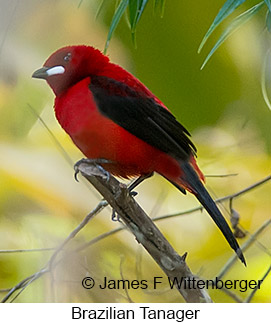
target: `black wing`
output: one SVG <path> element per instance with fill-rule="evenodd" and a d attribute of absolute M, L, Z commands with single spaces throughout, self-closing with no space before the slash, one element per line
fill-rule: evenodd
<path fill-rule="evenodd" d="M 190 156 L 196 152 L 196 148 L 188 137 L 190 134 L 176 119 L 170 112 L 143 93 L 140 93 L 123 83 L 103 76 L 91 76 L 91 83 L 89 87 L 97 104 L 98 108 L 103 115 L 109 118 L 123 128 L 152 146 L 166 153 L 179 160 L 187 160 Z"/>
<path fill-rule="evenodd" d="M 182 164 L 186 181 L 198 199 L 206 209 L 222 232 L 232 248 L 233 248 L 241 260 L 245 265 L 245 260 L 241 250 L 228 225 L 221 213 L 201 182 L 192 166 L 186 162 L 192 154 L 196 153 L 196 148 L 190 140 L 188 131 L 179 123 L 171 113 L 143 93 L 139 93 L 125 84 L 106 77 L 98 76 L 92 76 L 90 88 L 100 112 L 137 137 L 143 140 L 152 146 L 172 156 L 180 161 L 184 161 Z M 172 181 L 172 183 L 183 192 L 185 191 Z"/>

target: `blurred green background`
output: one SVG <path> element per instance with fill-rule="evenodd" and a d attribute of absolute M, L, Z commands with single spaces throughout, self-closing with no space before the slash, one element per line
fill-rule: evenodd
<path fill-rule="evenodd" d="M 6 290 L 43 267 L 53 251 L 2 253 L 6 250 L 17 249 L 50 248 L 58 246 L 100 200 L 99 195 L 81 179 L 80 183 L 74 182 L 72 165 L 67 162 L 46 129 L 33 113 L 30 107 L 36 110 L 75 163 L 82 156 L 55 120 L 53 109 L 53 94 L 45 82 L 31 79 L 32 72 L 41 66 L 51 53 L 62 46 L 72 44 L 88 44 L 103 50 L 116 1 L 107 1 L 99 16 L 94 19 L 101 0 L 84 0 L 78 9 L 79 1 L 65 0 L 24 0 L 0 0 L 0 250 L 0 297 L 4 297 Z M 134 74 L 154 92 L 192 133 L 194 142 L 198 148 L 198 163 L 206 175 L 238 174 L 230 177 L 207 177 L 207 187 L 215 198 L 237 192 L 269 175 L 271 168 L 271 114 L 264 102 L 261 91 L 261 74 L 264 58 L 270 45 L 270 34 L 265 29 L 265 9 L 228 39 L 200 72 L 200 66 L 226 24 L 221 25 L 207 43 L 201 54 L 197 54 L 198 46 L 224 1 L 208 0 L 191 2 L 175 0 L 166 1 L 163 19 L 153 11 L 153 2 L 150 0 L 137 28 L 137 49 L 133 45 L 126 17 L 122 18 L 108 49 L 109 58 Z M 104 276 L 114 279 L 131 279 L 150 279 L 154 276 L 164 276 L 159 268 L 137 243 L 131 234 L 125 231 L 111 236 L 78 253 L 73 253 L 73 249 L 103 233 L 116 228 L 119 224 L 111 221 L 111 210 L 107 208 L 90 222 L 67 247 L 55 270 L 34 282 L 17 298 L 15 302 L 128 302 L 125 291 L 82 290 L 81 281 L 84 276 L 93 276 L 98 283 Z M 214 278 L 233 253 L 216 227 L 206 213 L 197 213 L 161 221 L 158 226 L 179 253 L 188 252 L 188 264 L 195 273 L 206 278 Z M 158 175 L 144 183 L 138 189 L 137 201 L 151 217 L 183 211 L 199 205 L 193 196 L 183 196 Z M 240 225 L 248 234 L 241 244 L 271 216 L 271 187 L 270 182 L 234 200 L 233 207 L 240 215 Z M 271 229 L 267 228 L 246 253 L 248 268 L 237 262 L 226 276 L 230 279 L 261 279 L 270 264 Z M 129 295 L 133 302 L 182 302 L 178 292 L 169 290 L 166 285 L 158 291 L 148 290 L 130 290 Z M 271 280 L 269 276 L 253 298 L 252 302 L 271 302 Z M 211 296 L 217 302 L 234 302 L 231 297 L 220 291 L 210 291 Z M 225 202 L 222 209 L 229 220 L 229 203 Z M 233 291 L 243 299 L 249 294 Z M 254 1 L 249 1 L 241 9 L 248 8 Z"/>

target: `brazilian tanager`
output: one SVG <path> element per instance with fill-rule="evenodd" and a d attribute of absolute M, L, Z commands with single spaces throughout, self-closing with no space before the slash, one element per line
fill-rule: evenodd
<path fill-rule="evenodd" d="M 135 77 L 123 68 L 109 61 L 109 58 L 96 49 L 90 46 L 68 46 L 58 50 L 48 58 L 43 67 L 34 72 L 33 77 L 45 79 L 55 94 L 55 111 L 56 117 L 62 127 L 69 135 L 74 143 L 88 159 L 103 160 L 108 161 L 101 165 L 108 171 L 120 177 L 127 178 L 146 175 L 156 171 L 183 192 L 188 191 L 194 194 L 210 215 L 225 237 L 231 247 L 237 254 L 241 261 L 245 264 L 245 259 L 235 238 L 229 226 L 204 186 L 204 177 L 197 165 L 195 159 L 196 148 L 189 138 L 190 134 L 176 119 L 162 102 L 143 84 Z"/>

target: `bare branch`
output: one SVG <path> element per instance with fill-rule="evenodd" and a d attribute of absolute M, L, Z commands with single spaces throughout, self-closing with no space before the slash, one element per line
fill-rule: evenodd
<path fill-rule="evenodd" d="M 129 192 L 126 186 L 118 182 L 114 177 L 109 174 L 105 175 L 98 166 L 82 161 L 77 167 L 81 173 L 100 193 L 108 202 L 111 206 L 118 214 L 121 219 L 136 238 L 137 241 L 142 244 L 147 251 L 169 278 L 174 282 L 174 278 L 180 280 L 186 278 L 197 279 L 192 273 L 185 262 L 184 257 L 181 257 L 172 247 L 152 221 L 135 201 Z M 201 289 L 185 289 L 181 283 L 181 286 L 175 286 L 187 302 L 212 302 L 206 291 Z"/>

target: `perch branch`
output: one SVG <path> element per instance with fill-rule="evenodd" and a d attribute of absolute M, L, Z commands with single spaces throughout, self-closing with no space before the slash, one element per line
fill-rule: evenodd
<path fill-rule="evenodd" d="M 111 174 L 105 175 L 99 167 L 82 161 L 77 167 L 77 170 L 94 186 L 117 213 L 122 221 L 133 234 L 138 242 L 142 244 L 143 246 L 164 272 L 170 278 L 173 283 L 175 278 L 179 281 L 190 278 L 196 279 L 188 267 L 185 261 L 185 256 L 181 257 L 173 248 L 159 230 L 153 222 L 136 202 L 125 185 L 117 181 Z M 185 289 L 181 283 L 180 286 L 175 286 L 180 293 L 187 302 L 211 302 L 211 299 L 205 290 L 201 289 Z"/>

